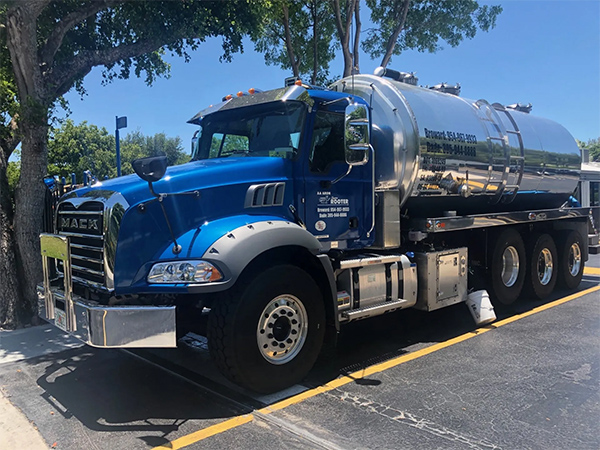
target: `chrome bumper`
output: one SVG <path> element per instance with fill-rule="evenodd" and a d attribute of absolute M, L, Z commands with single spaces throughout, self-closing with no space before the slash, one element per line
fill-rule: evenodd
<path fill-rule="evenodd" d="M 110 348 L 133 347 L 176 347 L 176 319 L 174 306 L 104 306 L 86 300 L 73 293 L 70 276 L 68 237 L 46 234 L 41 234 L 40 239 L 44 273 L 44 283 L 37 286 L 39 311 L 40 316 L 89 345 L 96 347 Z M 64 289 L 50 287 L 49 270 L 49 257 L 64 260 Z"/>

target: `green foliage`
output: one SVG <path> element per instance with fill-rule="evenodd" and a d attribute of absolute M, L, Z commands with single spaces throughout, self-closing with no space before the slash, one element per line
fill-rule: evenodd
<path fill-rule="evenodd" d="M 162 58 L 167 51 L 190 60 L 189 50 L 195 50 L 207 37 L 222 36 L 223 60 L 230 60 L 234 53 L 243 49 L 242 40 L 244 35 L 258 32 L 263 15 L 264 1 L 250 0 L 230 2 L 187 0 L 175 1 L 116 1 L 109 8 L 96 7 L 99 11 L 86 17 L 66 33 L 53 61 L 54 67 L 61 67 L 88 55 L 93 59 L 91 53 L 108 56 L 94 65 L 104 65 L 103 75 L 105 82 L 118 78 L 127 79 L 133 74 L 144 79 L 150 85 L 157 77 L 168 76 L 170 67 Z M 38 46 L 42 49 L 59 21 L 74 12 L 94 7 L 79 0 L 51 1 L 38 20 Z M 67 81 L 69 85 L 68 89 L 74 85 L 80 92 L 84 92 L 82 79 L 90 70 L 86 68 Z"/>
<path fill-rule="evenodd" d="M 584 142 L 577 140 L 578 146 L 582 149 L 588 150 L 589 154 L 589 162 L 600 162 L 600 137 L 595 139 L 591 139 L 586 142 Z"/>
<path fill-rule="evenodd" d="M 49 153 L 48 158 L 48 174 L 62 176 L 70 180 L 70 173 L 75 173 L 79 183 L 82 179 L 83 170 L 89 170 L 100 179 L 106 175 L 111 178 L 116 176 L 115 138 L 104 128 L 99 128 L 84 121 L 76 126 L 73 121 L 69 119 L 59 128 L 51 130 L 48 146 Z"/>
<path fill-rule="evenodd" d="M 440 41 L 444 41 L 454 48 L 466 38 L 474 38 L 478 29 L 487 31 L 495 26 L 497 16 L 502 12 L 502 7 L 497 5 L 486 5 L 480 6 L 477 1 L 469 0 L 444 0 L 440 1 L 420 0 L 411 0 L 403 32 L 399 34 L 393 54 L 398 56 L 403 51 L 409 49 L 415 49 L 421 52 L 435 52 L 441 48 Z M 397 25 L 396 12 L 400 6 L 404 2 L 400 0 L 367 0 L 367 4 L 371 11 L 371 20 L 376 27 L 368 31 L 368 38 L 362 42 L 363 49 L 373 59 L 383 56 L 386 52 L 386 44 Z"/>
<path fill-rule="evenodd" d="M 256 50 L 264 54 L 266 64 L 280 67 L 284 69 L 293 68 L 291 58 L 301 79 L 317 84 L 326 84 L 329 76 L 329 65 L 335 56 L 335 51 L 333 39 L 335 35 L 335 27 L 329 2 L 313 0 L 308 2 L 296 2 L 288 0 L 274 0 L 269 14 L 265 17 L 262 34 L 254 39 Z M 289 49 L 286 45 L 286 21 L 284 13 L 284 7 L 288 10 L 289 40 Z"/>
<path fill-rule="evenodd" d="M 9 162 L 7 169 L 7 176 L 11 199 L 14 195 L 14 194 L 20 173 L 20 162 Z"/>
<path fill-rule="evenodd" d="M 79 184 L 82 180 L 83 172 L 88 169 L 100 180 L 107 176 L 111 178 L 116 177 L 116 150 L 115 137 L 104 128 L 100 128 L 86 122 L 76 125 L 69 118 L 61 127 L 52 130 L 48 144 L 49 154 L 48 175 L 64 176 L 70 183 L 70 174 L 75 173 Z M 181 164 L 189 160 L 189 156 L 185 153 L 179 137 L 171 138 L 162 133 L 151 136 L 145 136 L 139 131 L 133 131 L 120 140 L 122 171 L 123 175 L 133 173 L 131 162 L 135 159 L 147 156 L 167 155 L 169 165 Z"/>
<path fill-rule="evenodd" d="M 187 163 L 190 159 L 190 155 L 185 152 L 180 137 L 168 137 L 163 133 L 159 133 L 152 136 L 145 136 L 139 131 L 135 131 L 128 134 L 120 140 L 120 144 L 122 164 L 122 175 L 134 173 L 131 163 L 134 159 L 149 156 L 154 156 L 163 155 L 167 156 L 169 166 Z"/>

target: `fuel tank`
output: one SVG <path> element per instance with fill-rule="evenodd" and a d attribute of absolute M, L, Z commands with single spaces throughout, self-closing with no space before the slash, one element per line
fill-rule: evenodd
<path fill-rule="evenodd" d="M 405 215 L 431 217 L 451 210 L 459 214 L 471 214 L 499 211 L 554 208 L 562 205 L 573 192 L 578 182 L 581 159 L 578 147 L 574 139 L 566 129 L 555 122 L 498 104 L 491 104 L 484 100 L 471 100 L 378 75 L 357 75 L 337 81 L 331 89 L 363 97 L 371 105 L 372 133 L 371 141 L 375 150 L 376 191 L 394 195 L 382 195 L 382 199 L 395 199 Z"/>

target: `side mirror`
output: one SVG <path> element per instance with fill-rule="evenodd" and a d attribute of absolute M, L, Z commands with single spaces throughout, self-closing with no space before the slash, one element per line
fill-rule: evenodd
<path fill-rule="evenodd" d="M 368 108 L 364 105 L 354 103 L 347 106 L 345 112 L 345 131 L 344 135 L 345 149 L 345 158 L 347 163 L 351 166 L 365 165 L 368 161 L 370 148 L 369 123 Z"/>
<path fill-rule="evenodd" d="M 160 180 L 164 175 L 168 165 L 166 156 L 157 156 L 153 157 L 148 157 L 137 159 L 132 162 L 132 166 L 136 174 L 142 179 L 150 183 Z"/>

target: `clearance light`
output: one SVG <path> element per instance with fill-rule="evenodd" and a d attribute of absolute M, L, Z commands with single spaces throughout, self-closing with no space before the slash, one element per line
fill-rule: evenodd
<path fill-rule="evenodd" d="M 242 91 L 240 91 L 236 94 L 237 96 L 238 97 L 242 97 L 244 95 Z"/>
<path fill-rule="evenodd" d="M 151 269 L 147 278 L 148 282 L 152 284 L 170 283 L 206 283 L 221 280 L 223 277 L 219 270 L 210 263 L 205 261 L 191 260 L 186 261 L 177 261 L 154 264 Z"/>
<path fill-rule="evenodd" d="M 234 97 L 230 94 L 226 96 L 225 99 L 228 100 L 232 99 Z"/>
<path fill-rule="evenodd" d="M 249 90 L 248 88 L 248 93 L 252 95 L 255 94 L 256 90 L 255 92 L 255 88 L 250 88 Z"/>
<path fill-rule="evenodd" d="M 297 86 L 302 86 L 302 81 L 300 80 L 296 80 L 294 84 Z"/>

